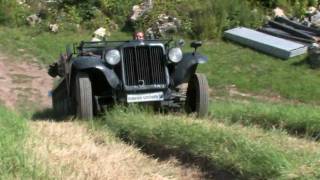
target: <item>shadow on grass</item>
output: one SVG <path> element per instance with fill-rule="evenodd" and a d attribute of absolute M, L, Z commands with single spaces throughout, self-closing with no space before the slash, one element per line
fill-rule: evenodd
<path fill-rule="evenodd" d="M 53 109 L 49 108 L 39 111 L 35 112 L 32 116 L 31 119 L 34 121 L 38 121 L 49 120 L 58 122 L 62 121 L 66 119 L 71 116 L 63 115 L 59 115 L 55 113 L 54 113 Z"/>
<path fill-rule="evenodd" d="M 305 66 L 311 69 L 315 70 L 320 68 L 320 61 L 312 60 L 307 57 L 306 58 L 300 61 L 292 63 L 293 66 Z"/>
<path fill-rule="evenodd" d="M 223 180 L 248 179 L 244 176 L 230 171 L 219 169 L 217 167 L 212 161 L 206 157 L 197 156 L 189 152 L 185 149 L 173 149 L 165 147 L 165 146 L 154 143 L 148 142 L 139 142 L 130 140 L 127 136 L 123 135 L 120 138 L 128 144 L 133 145 L 139 148 L 144 153 L 160 161 L 164 161 L 168 160 L 173 157 L 177 159 L 180 163 L 186 167 L 195 167 L 193 166 L 199 167 L 205 177 L 202 178 L 207 179 Z"/>

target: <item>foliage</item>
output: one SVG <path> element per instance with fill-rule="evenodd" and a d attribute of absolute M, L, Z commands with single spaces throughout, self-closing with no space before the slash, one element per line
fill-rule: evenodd
<path fill-rule="evenodd" d="M 214 0 L 216 1 L 208 0 L 203 1 L 191 0 L 174 0 L 170 1 L 154 0 L 154 8 L 151 12 L 147 14 L 137 23 L 136 28 L 145 30 L 149 27 L 152 27 L 157 22 L 159 14 L 166 14 L 177 18 L 181 20 L 181 25 L 180 33 L 186 33 L 192 35 L 192 37 L 201 39 L 208 38 L 210 39 L 221 36 L 223 31 L 229 28 L 241 25 L 244 26 L 254 27 L 260 25 L 263 20 L 259 8 L 255 8 L 250 5 L 250 3 L 239 0 L 231 0 L 227 1 L 223 0 Z"/>
<path fill-rule="evenodd" d="M 24 25 L 26 17 L 30 14 L 27 13 L 29 13 L 28 9 L 23 6 L 18 4 L 17 1 L 9 0 L 0 0 L 0 24 L 3 25 L 17 26 Z"/>
<path fill-rule="evenodd" d="M 237 26 L 257 27 L 263 23 L 263 15 L 265 11 L 263 7 L 272 8 L 279 6 L 296 16 L 300 17 L 304 15 L 306 6 L 318 4 L 317 0 L 244 0 L 205 0 L 201 1 L 193 0 L 174 0 L 168 1 L 158 0 L 154 0 L 154 6 L 153 10 L 142 18 L 135 24 L 131 24 L 128 19 L 132 11 L 133 5 L 141 3 L 141 0 L 92 0 L 88 1 L 84 0 L 64 0 L 54 1 L 49 3 L 43 0 L 34 1 L 32 0 L 27 0 L 25 4 L 19 5 L 16 1 L 0 0 L 0 24 L 19 26 L 25 24 L 25 16 L 32 14 L 37 13 L 46 21 L 44 25 L 51 23 L 59 23 L 64 30 L 78 30 L 80 24 L 88 29 L 92 29 L 102 26 L 108 29 L 113 30 L 118 27 L 124 30 L 144 30 L 155 25 L 160 14 L 167 14 L 176 17 L 181 20 L 181 27 L 179 31 L 180 34 L 187 34 L 194 38 L 203 39 L 210 39 L 220 37 L 224 30 Z M 118 26 L 113 25 L 118 23 Z"/>

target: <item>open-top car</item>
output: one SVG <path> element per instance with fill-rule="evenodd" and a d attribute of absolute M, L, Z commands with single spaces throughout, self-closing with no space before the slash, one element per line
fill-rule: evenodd
<path fill-rule="evenodd" d="M 59 62 L 52 64 L 49 69 L 49 74 L 54 77 L 58 76 L 62 77 L 59 83 L 52 91 L 53 110 L 58 114 L 63 115 L 74 113 L 78 118 L 90 119 L 107 105 L 118 103 L 126 104 L 133 103 L 142 103 L 162 107 L 185 109 L 187 113 L 194 113 L 201 117 L 206 116 L 208 109 L 208 84 L 205 75 L 196 73 L 198 64 L 206 63 L 208 59 L 196 51 L 203 44 L 200 42 L 195 42 L 191 43 L 191 47 L 195 48 L 193 52 L 183 53 L 181 49 L 184 43 L 182 40 L 175 42 L 171 40 L 132 40 L 128 41 L 115 41 L 83 42 L 73 47 L 67 47 L 67 51 L 65 55 L 61 55 Z"/>

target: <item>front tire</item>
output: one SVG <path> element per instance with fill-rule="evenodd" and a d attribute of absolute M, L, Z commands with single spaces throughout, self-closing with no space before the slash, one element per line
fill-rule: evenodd
<path fill-rule="evenodd" d="M 197 117 L 201 118 L 206 116 L 208 114 L 209 94 L 208 90 L 209 88 L 207 79 L 205 75 L 203 74 L 194 74 L 189 81 L 188 85 L 186 103 L 185 107 L 187 113 L 196 113 Z"/>
<path fill-rule="evenodd" d="M 78 73 L 76 77 L 76 91 L 75 89 L 76 95 L 76 116 L 81 119 L 92 119 L 93 117 L 93 102 L 92 87 L 90 79 L 87 73 Z"/>

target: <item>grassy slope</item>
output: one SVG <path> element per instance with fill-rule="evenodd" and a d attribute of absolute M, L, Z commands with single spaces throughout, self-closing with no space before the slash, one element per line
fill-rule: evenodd
<path fill-rule="evenodd" d="M 24 28 L 14 29 L 0 26 L 0 41 L 1 43 L 0 48 L 12 54 L 16 55 L 29 54 L 36 57 L 41 63 L 45 64 L 49 64 L 55 61 L 59 58 L 59 53 L 65 53 L 66 45 L 70 44 L 77 43 L 83 40 L 86 41 L 90 40 L 91 35 L 87 31 L 75 32 L 62 32 L 58 34 L 54 34 L 49 32 L 39 32 L 39 30 L 30 28 Z M 128 38 L 128 35 L 124 33 L 116 33 L 111 39 L 124 39 Z"/>
<path fill-rule="evenodd" d="M 320 138 L 320 109 L 318 106 L 314 106 L 305 104 L 287 104 L 264 102 L 252 101 L 249 103 L 238 100 L 216 100 L 214 104 L 211 104 L 210 110 L 213 118 L 218 119 L 222 122 L 227 124 L 234 123 L 240 123 L 249 126 L 255 124 L 267 129 L 272 129 L 276 128 L 285 130 L 292 134 L 304 135 L 311 136 L 316 138 Z"/>
<path fill-rule="evenodd" d="M 210 164 L 219 170 L 226 170 L 239 175 L 244 178 L 262 178 L 288 179 L 293 177 L 310 179 L 320 177 L 320 163 L 319 144 L 295 139 L 288 136 L 280 131 L 266 132 L 256 128 L 245 128 L 241 126 L 227 126 L 215 122 L 211 122 L 203 120 L 197 121 L 184 117 L 160 115 L 156 115 L 139 110 L 135 108 L 127 109 L 120 107 L 106 114 L 105 123 L 121 137 L 130 141 L 141 143 L 145 147 L 149 146 L 164 147 L 170 150 L 177 150 L 182 153 L 188 153 L 195 157 L 208 159 Z"/>
<path fill-rule="evenodd" d="M 312 70 L 305 65 L 295 65 L 300 63 L 305 59 L 304 55 L 287 61 L 283 61 L 251 50 L 228 42 L 216 41 L 218 42 L 208 42 L 199 50 L 204 54 L 208 55 L 210 60 L 208 64 L 200 66 L 200 71 L 207 74 L 211 87 L 215 89 L 218 95 L 225 95 L 226 88 L 231 85 L 235 85 L 240 91 L 247 92 L 253 92 L 257 94 L 272 95 L 276 94 L 286 98 L 308 103 L 319 103 L 320 93 L 320 71 Z M 26 54 L 31 54 L 36 56 L 39 60 L 45 64 L 49 64 L 58 58 L 60 53 L 65 51 L 66 44 L 70 44 L 84 40 L 90 40 L 90 34 L 87 32 L 63 32 L 56 35 L 48 32 L 43 32 L 39 33 L 36 29 L 11 29 L 4 27 L 0 27 L 0 40 L 4 46 L 1 48 L 17 55 Z M 113 33 L 111 40 L 130 38 L 129 34 L 121 33 Z M 21 49 L 27 50 L 21 53 Z M 191 48 L 184 48 L 189 50 Z"/>
<path fill-rule="evenodd" d="M 294 176 L 303 174 L 304 168 L 308 168 L 307 174 L 311 177 L 315 177 L 313 165 L 302 166 L 313 159 L 313 155 L 308 156 L 302 153 L 307 151 L 296 141 L 290 148 L 294 151 L 295 145 L 299 152 L 285 152 L 287 145 L 282 143 L 292 140 L 289 136 L 272 131 L 267 133 L 255 128 L 243 128 L 237 125 L 230 125 L 230 123 L 239 122 L 249 126 L 253 123 L 269 129 L 275 127 L 286 128 L 290 132 L 304 130 L 311 134 L 319 131 L 318 120 L 318 107 L 314 105 L 290 105 L 281 103 L 277 104 L 251 101 L 244 103 L 240 101 L 231 101 L 219 100 L 214 103 L 211 110 L 222 122 L 227 122 L 226 130 L 215 129 L 210 131 L 215 147 L 205 147 L 218 151 L 214 155 L 215 161 L 222 162 L 221 168 L 244 174 L 251 177 L 258 176 L 264 176 L 275 173 L 280 176 Z M 263 95 L 280 95 L 285 98 L 306 103 L 319 104 L 318 97 L 320 97 L 320 87 L 319 71 L 312 70 L 302 63 L 304 56 L 295 58 L 288 61 L 284 61 L 264 55 L 246 48 L 226 42 L 207 42 L 200 51 L 209 56 L 210 60 L 208 64 L 200 66 L 200 71 L 207 74 L 210 85 L 217 96 L 228 96 L 226 91 L 229 86 L 234 84 L 239 91 Z M 35 30 L 9 29 L 0 27 L 0 41 L 5 42 L 7 46 L 1 48 L 18 55 L 26 53 L 14 51 L 18 48 L 26 50 L 46 64 L 53 62 L 64 49 L 65 44 L 91 38 L 88 33 L 61 33 L 57 35 L 48 33 L 36 33 Z M 116 131 L 123 128 L 128 131 L 134 126 L 135 132 L 130 133 L 135 140 L 157 140 L 165 146 L 167 142 L 156 138 L 162 134 L 152 134 L 160 132 L 147 129 L 153 124 L 148 120 L 153 119 L 150 115 L 144 114 L 140 116 L 141 120 L 148 122 L 141 130 L 130 121 L 126 121 L 127 115 L 123 115 L 124 121 L 117 124 Z M 176 119 L 172 124 L 164 122 L 164 131 L 168 130 L 173 133 L 171 137 L 160 137 L 164 138 L 174 138 L 174 143 L 185 139 L 175 139 L 175 131 L 181 128 L 191 129 L 195 128 L 202 129 L 203 125 L 194 127 L 184 123 L 177 125 L 179 118 L 163 117 L 169 119 Z M 229 144 L 223 144 L 226 142 L 234 142 L 238 145 L 231 145 L 236 155 L 227 160 L 223 149 L 228 148 Z M 123 39 L 130 38 L 127 34 L 115 33 L 112 39 Z M 260 165 L 260 160 L 269 164 L 275 165 L 264 171 Z M 254 151 L 261 152 L 261 156 L 257 157 L 253 154 L 247 154 L 243 152 L 249 149 Z M 196 144 L 197 140 L 186 143 L 193 149 L 203 145 Z M 261 132 L 255 137 L 250 136 L 257 131 Z M 268 139 L 268 144 L 258 144 Z M 204 151 L 195 149 L 197 153 L 204 153 Z M 281 143 L 272 143 L 279 138 Z M 241 137 L 239 141 L 233 139 L 239 136 Z M 110 125 L 116 122 L 111 120 Z M 220 128 L 219 124 L 212 123 Z M 10 43 L 13 39 L 18 41 Z M 171 145 L 176 148 L 176 143 Z M 205 137 L 209 134 L 201 134 Z M 258 137 L 258 143 L 254 141 Z M 249 156 L 252 160 L 246 160 Z M 160 125 L 155 122 L 155 126 Z"/>
<path fill-rule="evenodd" d="M 210 59 L 208 64 L 200 67 L 201 71 L 207 74 L 211 87 L 219 91 L 216 93 L 220 94 L 225 91 L 227 86 L 234 85 L 242 92 L 251 92 L 259 94 L 272 95 L 276 94 L 286 98 L 306 102 L 319 103 L 320 95 L 320 71 L 312 70 L 305 65 L 294 65 L 297 64 L 301 64 L 305 57 L 301 56 L 287 61 L 283 61 L 251 50 L 231 43 L 218 41 L 220 42 L 211 42 L 205 45 L 201 50 L 204 54 L 208 54 Z"/>
<path fill-rule="evenodd" d="M 30 154 L 28 156 L 26 148 L 24 148 L 27 134 L 26 120 L 12 112 L 9 111 L 1 106 L 0 107 L 0 167 L 0 179 L 18 179 L 22 178 L 23 179 L 40 178 L 44 176 L 40 175 L 39 170 L 32 161 Z"/>

